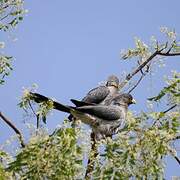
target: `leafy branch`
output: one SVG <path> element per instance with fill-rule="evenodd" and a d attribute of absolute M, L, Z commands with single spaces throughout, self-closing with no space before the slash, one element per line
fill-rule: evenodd
<path fill-rule="evenodd" d="M 152 65 L 152 61 L 159 58 L 159 56 L 179 56 L 180 54 L 180 49 L 179 42 L 177 42 L 175 38 L 176 38 L 175 33 L 174 31 L 170 31 L 166 29 L 164 30 L 161 31 L 166 34 L 166 35 L 168 39 L 167 43 L 159 44 L 157 40 L 155 40 L 155 44 L 153 47 L 153 51 L 151 51 L 149 47 L 143 42 L 136 38 L 135 40 L 136 48 L 134 49 L 130 49 L 126 52 L 123 54 L 122 58 L 125 60 L 129 58 L 136 57 L 140 59 L 136 62 L 138 62 L 138 66 L 131 72 L 126 75 L 125 79 L 119 86 L 121 90 L 135 75 L 137 75 L 140 71 L 141 75 L 139 79 L 135 84 L 129 91 L 128 93 L 131 93 L 140 83 L 143 79 L 149 72 Z M 88 164 L 86 172 L 86 177 L 88 176 L 87 175 L 92 173 L 93 169 L 91 160 L 94 159 L 97 155 L 98 154 L 94 153 L 94 157 L 90 156 L 88 160 Z M 164 114 L 172 109 L 177 106 L 174 105 L 174 106 L 165 111 L 160 113 L 161 115 Z M 164 96 L 167 92 L 163 90 L 162 91 L 161 96 Z M 93 154 L 93 150 L 95 152 L 97 151 L 93 149 L 93 144 L 92 147 L 90 154 Z M 168 90 L 173 88 L 175 84 L 171 84 L 171 85 Z M 95 144 L 96 144 L 95 140 L 92 139 L 94 145 Z M 94 135 L 92 131 L 91 136 L 92 138 Z M 175 158 L 178 162 L 178 157 L 174 157 Z M 176 83 L 180 83 L 178 79 Z M 155 120 L 158 121 L 158 119 Z"/>
<path fill-rule="evenodd" d="M 135 87 L 139 84 L 143 77 L 144 76 L 148 73 L 151 65 L 152 65 L 151 61 L 160 56 L 180 56 L 180 42 L 177 42 L 176 39 L 176 35 L 174 31 L 167 30 L 167 29 L 161 32 L 164 32 L 165 31 L 166 36 L 169 38 L 167 42 L 166 40 L 166 43 L 161 44 L 160 45 L 156 39 L 154 41 L 156 42 L 154 46 L 152 43 L 153 48 L 152 46 L 153 51 L 150 50 L 152 49 L 145 44 L 145 43 L 138 39 L 137 38 L 135 39 L 136 47 L 135 49 L 130 49 L 124 53 L 123 52 L 122 58 L 125 60 L 133 57 L 137 57 L 140 59 L 136 62 L 138 62 L 138 66 L 131 72 L 127 74 L 124 81 L 120 84 L 120 88 L 122 89 L 136 74 L 140 72 L 143 74 L 143 70 L 146 66 L 146 74 L 142 75 L 140 79 Z"/>

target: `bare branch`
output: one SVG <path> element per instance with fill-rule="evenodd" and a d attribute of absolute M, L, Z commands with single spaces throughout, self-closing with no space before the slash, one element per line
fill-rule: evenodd
<path fill-rule="evenodd" d="M 177 106 L 177 104 L 176 104 L 172 106 L 171 107 L 164 111 L 163 112 L 163 113 L 167 113 L 168 112 Z"/>
<path fill-rule="evenodd" d="M 12 128 L 17 135 L 18 138 L 22 147 L 24 148 L 25 147 L 25 143 L 24 143 L 22 134 L 21 133 L 13 123 L 7 118 L 1 113 L 3 112 L 0 112 L 0 116 L 5 123 L 9 125 L 8 126 Z"/>
<path fill-rule="evenodd" d="M 138 85 L 142 80 L 145 75 L 144 73 L 143 73 L 140 78 L 134 86 L 130 89 L 128 93 L 130 94 Z"/>
<path fill-rule="evenodd" d="M 172 155 L 179 164 L 180 166 L 180 160 L 177 156 L 173 155 Z"/>
<path fill-rule="evenodd" d="M 6 15 L 0 19 L 0 21 L 4 20 L 5 19 L 10 15 L 8 14 Z"/>
<path fill-rule="evenodd" d="M 157 51 L 155 52 L 145 61 L 137 67 L 134 71 L 130 73 L 126 76 L 126 80 L 128 81 L 136 74 L 140 71 L 141 71 L 141 69 L 145 67 L 157 54 Z"/>
<path fill-rule="evenodd" d="M 37 122 L 36 123 L 36 128 L 39 129 L 39 115 L 37 114 L 36 113 L 33 108 L 30 101 L 28 101 L 29 106 L 33 113 L 36 117 Z"/>
<path fill-rule="evenodd" d="M 174 154 L 172 150 L 170 149 L 169 153 L 170 151 L 170 153 L 173 157 L 178 163 L 180 166 L 180 159 L 175 155 Z"/>
<path fill-rule="evenodd" d="M 180 53 L 173 53 L 165 52 L 167 53 L 157 52 L 157 55 L 166 56 L 179 56 L 180 54 Z"/>
<path fill-rule="evenodd" d="M 161 113 L 165 113 L 164 114 L 166 113 L 173 109 L 178 105 L 176 104 L 172 106 L 166 110 Z M 161 117 L 157 118 L 154 122 L 152 126 L 153 126 L 157 123 L 160 118 Z"/>
<path fill-rule="evenodd" d="M 171 49 L 172 50 L 174 46 L 174 43 L 177 41 L 174 40 L 171 45 L 171 46 L 167 52 L 168 53 L 170 53 Z"/>

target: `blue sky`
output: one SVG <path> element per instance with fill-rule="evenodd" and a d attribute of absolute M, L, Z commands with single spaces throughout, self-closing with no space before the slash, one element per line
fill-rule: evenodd
<path fill-rule="evenodd" d="M 23 122 L 22 111 L 17 108 L 18 98 L 22 93 L 22 87 L 29 87 L 33 83 L 37 83 L 39 87 L 38 92 L 51 97 L 55 97 L 59 101 L 68 104 L 70 98 L 82 98 L 88 90 L 98 85 L 98 83 L 105 80 L 110 74 L 114 74 L 120 77 L 123 71 L 129 72 L 135 65 L 132 60 L 128 61 L 123 61 L 120 57 L 120 53 L 121 49 L 126 49 L 130 47 L 134 47 L 134 37 L 139 37 L 147 43 L 152 35 L 160 36 L 159 30 L 160 26 L 165 26 L 176 29 L 180 34 L 179 12 L 180 0 L 169 1 L 165 0 L 154 0 L 148 1 L 138 0 L 132 1 L 128 0 L 124 1 L 116 0 L 112 1 L 102 0 L 95 1 L 95 0 L 88 1 L 78 0 L 74 1 L 48 0 L 42 1 L 32 0 L 25 3 L 26 7 L 29 11 L 24 20 L 12 34 L 18 38 L 18 41 L 14 42 L 9 38 L 7 34 L 1 34 L 1 38 L 6 40 L 6 53 L 15 57 L 14 65 L 14 70 L 8 79 L 6 84 L 2 87 L 0 95 L 1 99 L 0 103 L 1 111 L 14 121 L 20 129 L 25 130 Z M 179 56 L 165 59 L 166 67 L 162 69 L 156 69 L 155 75 L 146 77 L 139 87 L 132 93 L 139 104 L 133 106 L 129 109 L 139 112 L 144 109 L 146 102 L 146 98 L 155 95 L 164 85 L 163 80 L 163 76 L 169 74 L 172 69 L 180 70 Z M 173 159 L 169 158 L 166 161 L 167 165 L 166 174 L 167 180 L 173 175 L 180 175 L 178 164 Z M 64 113 L 54 112 L 47 123 L 48 128 L 52 130 L 66 117 Z M 0 140 L 3 141 L 8 138 L 10 134 L 13 134 L 7 126 L 0 122 L 0 127 L 1 131 Z"/>

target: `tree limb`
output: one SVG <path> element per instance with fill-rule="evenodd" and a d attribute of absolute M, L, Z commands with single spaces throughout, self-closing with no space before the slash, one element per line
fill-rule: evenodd
<path fill-rule="evenodd" d="M 177 156 L 173 155 L 172 155 L 176 160 L 179 164 L 180 166 L 180 160 Z"/>
<path fill-rule="evenodd" d="M 138 85 L 142 80 L 145 75 L 144 73 L 142 74 L 141 75 L 141 76 L 139 80 L 137 82 L 128 92 L 129 95 Z"/>
<path fill-rule="evenodd" d="M 163 113 L 167 113 L 168 112 L 177 106 L 177 104 L 176 104 L 172 106 L 171 107 L 164 111 L 163 112 Z"/>
<path fill-rule="evenodd" d="M 167 53 L 158 52 L 157 55 L 166 56 L 179 56 L 180 54 L 180 53 L 171 53 L 167 52 Z"/>
<path fill-rule="evenodd" d="M 25 143 L 24 143 L 22 134 L 21 133 L 11 121 L 2 114 L 2 112 L 0 112 L 0 116 L 5 123 L 14 130 L 15 134 L 16 133 L 22 147 L 24 148 L 25 147 Z"/>
<path fill-rule="evenodd" d="M 156 56 L 158 51 L 155 51 L 149 58 L 137 67 L 134 71 L 130 73 L 126 76 L 126 80 L 128 81 L 136 74 L 140 71 L 143 69 L 141 68 L 143 68 Z"/>
<path fill-rule="evenodd" d="M 90 175 L 94 168 L 94 161 L 98 154 L 98 152 L 95 139 L 95 135 L 92 131 L 91 133 L 91 138 L 92 146 L 90 152 L 90 156 L 89 156 L 86 170 L 85 177 L 86 180 L 88 179 L 92 179 L 90 177 Z"/>
<path fill-rule="evenodd" d="M 8 14 L 6 15 L 0 19 L 0 21 L 1 21 L 8 17 L 10 15 Z"/>
<path fill-rule="evenodd" d="M 176 104 L 172 106 L 166 110 L 161 113 L 165 113 L 164 114 L 166 113 L 173 109 L 178 105 Z M 160 118 L 161 117 L 157 118 L 154 122 L 152 126 L 154 126 Z"/>
<path fill-rule="evenodd" d="M 143 63 L 136 67 L 136 69 L 131 72 L 126 76 L 124 81 L 120 84 L 120 88 L 122 88 L 126 85 L 128 81 L 132 79 L 132 77 L 142 70 L 152 59 L 158 55 L 163 56 L 180 56 L 180 53 L 170 53 L 170 50 L 173 48 L 168 48 L 170 49 L 166 52 L 161 52 L 167 48 L 167 44 L 166 43 L 165 47 L 164 47 L 159 50 L 158 49 L 147 58 Z"/>

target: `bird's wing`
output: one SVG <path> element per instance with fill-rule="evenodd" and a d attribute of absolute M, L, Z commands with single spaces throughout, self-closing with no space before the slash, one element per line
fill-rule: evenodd
<path fill-rule="evenodd" d="M 73 99 L 71 99 L 71 102 L 78 107 L 92 105 L 97 105 L 94 103 L 90 103 L 86 102 Z"/>
<path fill-rule="evenodd" d="M 31 99 L 38 103 L 45 102 L 49 100 L 53 102 L 53 108 L 57 110 L 65 112 L 70 113 L 71 107 L 67 106 L 52 100 L 52 99 L 49 98 L 40 94 L 36 93 L 34 93 L 30 92 L 31 96 Z"/>
<path fill-rule="evenodd" d="M 102 102 L 107 96 L 110 92 L 108 88 L 105 86 L 100 86 L 96 88 L 95 88 L 88 92 L 88 94 L 81 100 L 88 103 L 93 103 L 98 104 Z"/>
<path fill-rule="evenodd" d="M 94 116 L 102 119 L 111 121 L 114 120 L 119 120 L 117 119 L 121 118 L 121 111 L 119 109 L 112 106 L 107 106 L 100 105 L 96 106 L 86 106 L 78 107 L 75 109 L 81 112 L 87 113 Z"/>

